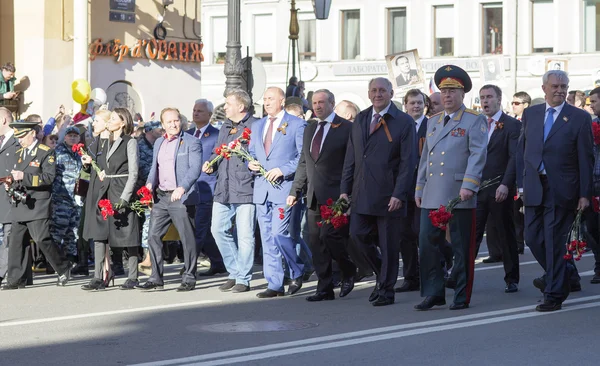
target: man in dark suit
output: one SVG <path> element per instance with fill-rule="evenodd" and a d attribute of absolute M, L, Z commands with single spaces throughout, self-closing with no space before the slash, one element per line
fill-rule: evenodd
<path fill-rule="evenodd" d="M 24 277 L 31 263 L 29 241 L 25 239 L 29 234 L 44 255 L 46 259 L 59 275 L 57 285 L 65 287 L 71 276 L 71 264 L 65 257 L 60 248 L 53 243 L 49 230 L 50 218 L 51 191 L 56 169 L 54 151 L 47 146 L 38 142 L 36 136 L 42 128 L 37 122 L 14 122 L 9 125 L 14 129 L 14 136 L 19 140 L 20 148 L 13 157 L 13 162 L 14 169 L 10 172 L 13 181 L 11 188 L 20 189 L 22 194 L 19 199 L 15 199 L 11 209 L 11 217 L 12 221 L 9 242 L 7 284 L 1 289 L 10 290 L 26 287 Z"/>
<path fill-rule="evenodd" d="M 396 77 L 396 83 L 398 87 L 399 87 L 415 83 L 419 80 L 417 70 L 411 68 L 410 62 L 406 56 L 399 56 L 395 61 L 395 65 L 397 66 L 398 74 Z"/>
<path fill-rule="evenodd" d="M 501 249 L 501 254 L 504 264 L 505 275 L 504 279 L 506 284 L 505 292 L 513 293 L 518 291 L 519 271 L 518 249 L 513 218 L 513 198 L 515 194 L 516 174 L 516 149 L 521 127 L 520 122 L 502 112 L 501 107 L 502 90 L 493 84 L 483 85 L 479 92 L 482 109 L 488 123 L 488 133 L 487 156 L 481 179 L 486 180 L 501 177 L 498 183 L 478 192 L 477 196 L 476 221 L 476 240 L 478 252 L 487 223 L 493 222 L 495 229 L 494 235 Z"/>
<path fill-rule="evenodd" d="M 418 167 L 418 162 L 414 167 L 413 181 L 409 193 L 407 205 L 407 219 L 399 221 L 402 227 L 402 234 L 400 246 L 400 252 L 402 259 L 402 265 L 404 281 L 402 285 L 394 290 L 397 292 L 406 292 L 419 290 L 420 286 L 418 260 L 418 237 L 420 222 L 420 209 L 416 207 L 414 197 Z M 418 148 L 418 158 L 420 159 L 421 152 L 425 141 L 428 120 L 424 113 L 425 107 L 425 96 L 419 89 L 411 89 L 404 95 L 404 107 L 406 111 L 413 119 L 417 136 Z"/>
<path fill-rule="evenodd" d="M 316 224 L 322 220 L 320 213 L 320 206 L 326 204 L 327 200 L 339 197 L 340 184 L 344 160 L 352 124 L 336 115 L 333 111 L 335 104 L 334 95 L 328 90 L 323 89 L 313 92 L 312 105 L 317 121 L 309 125 L 305 130 L 302 151 L 295 177 L 287 202 L 289 206 L 294 206 L 307 186 L 307 196 L 309 243 L 313 258 L 313 263 L 318 279 L 317 289 L 314 295 L 307 297 L 308 301 L 334 300 L 335 296 L 333 291 L 334 285 L 332 278 L 332 259 L 337 260 L 342 276 L 342 282 L 340 292 L 340 297 L 346 297 L 354 287 L 354 277 L 356 273 L 356 266 L 352 263 L 346 250 L 347 234 L 347 228 L 334 229 L 331 224 L 326 224 L 320 227 Z"/>
<path fill-rule="evenodd" d="M 146 186 L 154 194 L 154 203 L 151 213 L 151 223 L 148 241 L 152 267 L 152 274 L 146 283 L 136 286 L 142 290 L 163 289 L 163 269 L 162 240 L 172 222 L 175 227 L 182 242 L 184 255 L 184 272 L 182 276 L 182 282 L 177 291 L 190 291 L 194 289 L 196 284 L 197 252 L 194 231 L 194 224 L 195 206 L 188 203 L 189 198 L 197 188 L 196 183 L 201 173 L 202 161 L 202 146 L 199 140 L 188 134 L 182 132 L 181 125 L 181 117 L 179 111 L 174 108 L 166 108 L 161 111 L 160 119 L 166 134 L 155 141 L 152 164 Z"/>
<path fill-rule="evenodd" d="M 590 281 L 591 284 L 600 284 L 600 247 L 599 249 L 600 242 L 599 213 L 594 210 L 586 210 L 586 222 L 588 230 L 594 240 L 598 244 L 592 248 L 595 260 L 594 275 Z M 594 155 L 593 188 L 593 196 L 596 197 L 600 195 L 600 146 L 594 142 Z M 589 95 L 590 107 L 596 116 L 600 116 L 600 86 L 592 90 Z M 597 117 L 593 119 L 592 123 L 600 124 L 600 120 Z"/>
<path fill-rule="evenodd" d="M 196 190 L 189 195 L 188 204 L 196 206 L 195 221 L 195 234 L 197 249 L 199 254 L 203 251 L 207 255 L 212 265 L 208 271 L 198 273 L 199 276 L 210 276 L 221 273 L 226 273 L 225 266 L 221 255 L 210 230 L 211 226 L 213 199 L 214 189 L 216 182 L 216 175 L 210 175 L 202 172 L 196 183 Z M 207 161 L 211 155 L 218 137 L 219 131 L 209 123 L 213 112 L 213 104 L 209 101 L 205 99 L 200 99 L 195 102 L 193 110 L 193 117 L 194 127 L 185 131 L 201 141 L 202 147 L 202 162 Z"/>
<path fill-rule="evenodd" d="M 545 276 L 534 281 L 534 286 L 544 288 L 544 303 L 537 306 L 536 310 L 542 312 L 559 310 L 570 291 L 570 278 L 576 276 L 576 269 L 563 257 L 566 252 L 565 245 L 568 239 L 569 229 L 575 218 L 576 210 L 585 210 L 589 205 L 592 194 L 593 144 L 590 114 L 565 103 L 569 80 L 567 74 L 560 70 L 550 70 L 544 74 L 542 88 L 545 94 L 546 103 L 527 108 L 522 117 L 522 132 L 519 142 L 517 165 L 517 183 L 522 196 L 525 208 L 525 241 L 534 256 L 545 271 Z"/>
<path fill-rule="evenodd" d="M 377 275 L 377 284 L 369 299 L 375 307 L 393 304 L 395 295 L 394 286 L 397 280 L 399 265 L 399 248 L 401 237 L 401 227 L 398 220 L 406 220 L 406 210 L 409 192 L 412 185 L 417 158 L 417 142 L 413 119 L 405 113 L 400 111 L 391 101 L 393 94 L 393 87 L 390 81 L 384 78 L 374 78 L 369 83 L 368 95 L 373 105 L 360 113 L 352 127 L 344 164 L 340 198 L 348 199 L 352 195 L 350 234 L 356 243 L 363 251 L 372 269 Z M 375 244 L 379 246 L 381 257 L 379 257 Z"/>

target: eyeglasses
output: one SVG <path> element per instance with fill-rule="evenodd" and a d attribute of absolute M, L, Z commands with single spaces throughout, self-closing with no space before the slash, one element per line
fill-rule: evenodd
<path fill-rule="evenodd" d="M 520 105 L 525 103 L 521 102 L 514 101 L 510 104 L 515 105 Z"/>

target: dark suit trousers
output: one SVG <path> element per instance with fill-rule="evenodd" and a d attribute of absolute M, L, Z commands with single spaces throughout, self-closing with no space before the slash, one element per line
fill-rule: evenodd
<path fill-rule="evenodd" d="M 152 266 L 152 274 L 148 280 L 158 284 L 163 284 L 163 261 L 162 240 L 172 222 L 179 234 L 180 239 L 182 243 L 184 255 L 184 272 L 182 278 L 182 283 L 195 283 L 196 279 L 197 261 L 197 251 L 194 232 L 194 224 L 195 206 L 186 206 L 179 200 L 171 203 L 171 192 L 163 192 L 157 189 L 157 199 L 151 211 L 151 215 L 148 242 L 149 246 L 149 250 Z"/>
<path fill-rule="evenodd" d="M 416 205 L 414 201 L 407 201 L 407 218 L 400 220 L 401 232 L 400 252 L 403 264 L 403 276 L 405 282 L 419 283 L 418 247 L 418 240 L 420 221 L 420 209 Z"/>
<path fill-rule="evenodd" d="M 585 223 L 587 228 L 587 234 L 592 238 L 587 239 L 588 245 L 592 250 L 594 256 L 595 262 L 594 270 L 595 274 L 600 274 L 600 228 L 599 224 L 600 216 L 596 211 L 595 213 L 591 207 L 584 212 Z"/>
<path fill-rule="evenodd" d="M 513 215 L 516 233 L 516 237 L 518 248 L 521 252 L 524 248 L 524 214 L 520 212 L 521 207 L 523 207 L 523 203 L 521 198 L 514 201 L 513 208 Z"/>
<path fill-rule="evenodd" d="M 511 191 L 508 198 L 502 202 L 498 203 L 495 199 L 496 185 L 479 192 L 477 196 L 476 221 L 476 247 L 475 258 L 479 250 L 482 241 L 487 222 L 489 227 L 489 223 L 493 222 L 495 229 L 496 240 L 500 248 L 500 252 L 503 259 L 505 274 L 504 280 L 507 284 L 519 282 L 519 266 L 518 249 L 513 218 L 513 201 Z"/>
<path fill-rule="evenodd" d="M 308 208 L 308 217 L 309 244 L 312 254 L 312 260 L 314 268 L 318 278 L 317 292 L 333 292 L 332 269 L 332 259 L 335 259 L 338 264 L 344 279 L 353 277 L 356 273 L 356 267 L 349 257 L 346 247 L 346 243 L 348 236 L 348 227 L 343 227 L 338 230 L 334 229 L 330 223 L 319 227 L 316 222 L 322 221 L 318 204 L 316 209 Z"/>
<path fill-rule="evenodd" d="M 207 255 L 211 262 L 211 267 L 218 268 L 224 268 L 223 259 L 214 239 L 210 230 L 212 219 L 212 209 L 213 203 L 209 202 L 207 203 L 202 203 L 195 206 L 195 239 L 198 255 L 203 251 Z"/>
<path fill-rule="evenodd" d="M 474 275 L 475 241 L 475 209 L 455 209 L 449 225 L 451 246 L 454 254 L 454 264 L 452 274 L 456 281 L 454 304 L 470 304 Z M 421 220 L 419 240 L 420 273 L 421 279 L 421 297 L 436 296 L 445 297 L 444 270 L 440 264 L 442 252 L 440 248 L 445 242 L 445 232 L 433 226 L 428 216 L 432 209 L 421 209 Z"/>
<path fill-rule="evenodd" d="M 501 235 L 499 232 L 500 228 L 497 223 L 491 217 L 485 221 L 488 223 L 484 223 L 484 230 L 486 233 L 486 242 L 488 250 L 488 256 L 494 258 L 498 259 L 502 258 L 502 244 L 500 239 Z M 479 251 L 479 243 L 477 249 L 477 255 Z"/>
<path fill-rule="evenodd" d="M 566 252 L 565 246 L 569 232 L 575 216 L 575 210 L 555 206 L 552 199 L 549 195 L 548 179 L 544 177 L 542 181 L 543 192 L 541 205 L 525 207 L 525 242 L 538 262 L 545 271 L 546 287 L 544 291 L 544 298 L 548 300 L 562 303 L 569 295 L 569 277 L 573 274 L 574 267 L 568 269 L 567 262 L 563 257 Z"/>
<path fill-rule="evenodd" d="M 401 234 L 401 228 L 400 221 L 407 218 L 387 216 L 375 216 L 358 214 L 352 211 L 350 223 L 350 234 L 354 241 L 362 250 L 363 254 L 370 266 L 377 276 L 377 282 L 379 286 L 379 295 L 391 299 L 395 297 L 394 287 L 397 281 L 399 265 L 399 250 Z M 373 241 L 375 241 L 381 253 L 381 259 L 379 256 Z"/>
<path fill-rule="evenodd" d="M 49 230 L 50 219 L 42 219 L 26 222 L 12 222 L 9 244 L 8 263 L 8 272 L 7 277 L 11 283 L 15 283 L 22 279 L 26 273 L 28 266 L 31 261 L 30 241 L 25 239 L 28 232 L 32 239 L 37 245 L 44 255 L 48 263 L 55 269 L 58 274 L 64 274 L 69 268 L 69 264 L 60 248 L 53 243 Z"/>

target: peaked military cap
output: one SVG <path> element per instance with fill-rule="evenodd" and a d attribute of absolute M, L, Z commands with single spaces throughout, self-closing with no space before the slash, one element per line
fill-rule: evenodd
<path fill-rule="evenodd" d="M 39 123 L 37 122 L 16 121 L 9 124 L 9 126 L 13 129 L 15 138 L 19 138 L 23 137 L 37 126 L 39 126 Z"/>
<path fill-rule="evenodd" d="M 457 66 L 453 65 L 445 65 L 437 70 L 434 76 L 434 80 L 436 84 L 439 89 L 446 88 L 455 88 L 464 89 L 465 93 L 469 92 L 472 87 L 472 82 L 467 72 L 461 68 Z"/>

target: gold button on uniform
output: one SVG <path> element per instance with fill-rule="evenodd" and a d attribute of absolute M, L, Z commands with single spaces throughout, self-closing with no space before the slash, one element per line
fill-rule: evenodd
<path fill-rule="evenodd" d="M 443 176 L 444 174 L 445 173 L 440 173 L 440 176 Z"/>
<path fill-rule="evenodd" d="M 430 173 L 430 176 L 434 175 L 432 174 L 434 173 Z"/>
<path fill-rule="evenodd" d="M 446 152 L 441 152 L 441 155 L 444 155 L 445 153 Z"/>
<path fill-rule="evenodd" d="M 441 162 L 440 165 L 443 166 L 444 164 L 444 162 Z"/>

